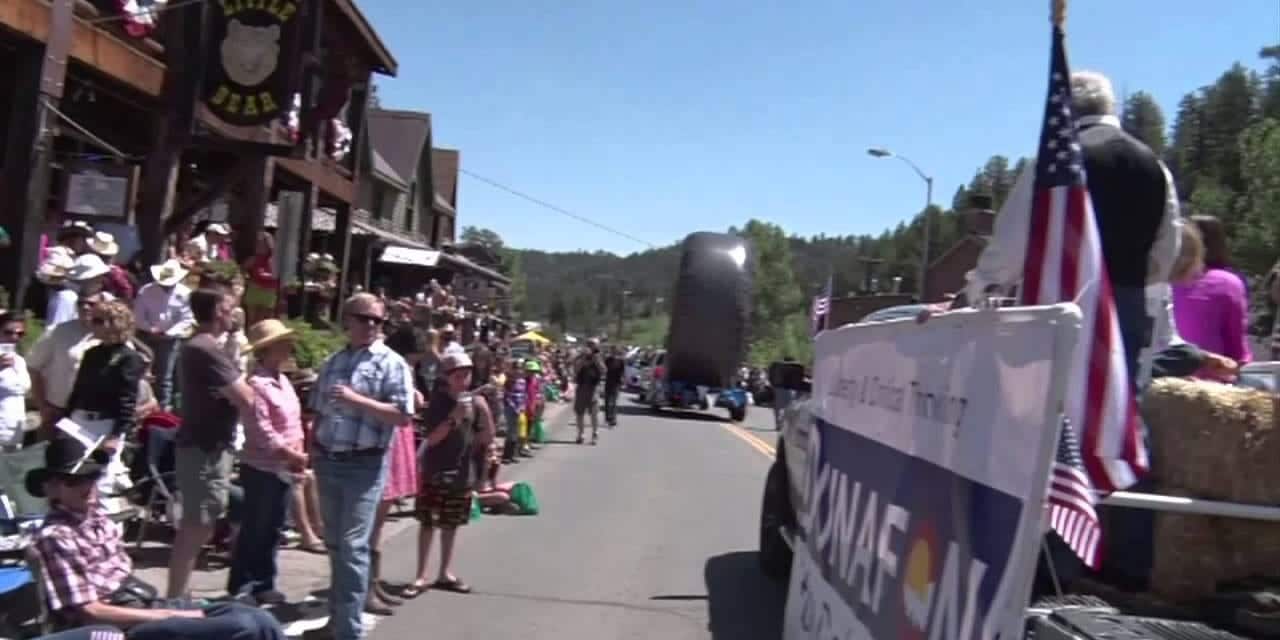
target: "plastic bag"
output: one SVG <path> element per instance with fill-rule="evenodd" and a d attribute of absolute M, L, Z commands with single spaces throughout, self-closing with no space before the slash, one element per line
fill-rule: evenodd
<path fill-rule="evenodd" d="M 666 379 L 715 388 L 728 386 L 746 353 L 752 284 L 752 248 L 744 238 L 728 234 L 699 232 L 689 235 L 683 242 L 681 260 L 674 293 L 666 349 Z"/>
<path fill-rule="evenodd" d="M 474 522 L 480 519 L 482 514 L 482 507 L 479 500 L 474 495 L 471 500 L 471 507 L 469 519 L 469 522 Z"/>
<path fill-rule="evenodd" d="M 511 502 L 517 506 L 521 515 L 538 515 L 540 508 L 537 499 L 530 485 L 524 482 L 518 482 L 511 488 L 510 495 Z"/>

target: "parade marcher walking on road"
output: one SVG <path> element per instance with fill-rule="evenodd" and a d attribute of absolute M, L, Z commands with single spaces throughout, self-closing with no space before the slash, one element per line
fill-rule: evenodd
<path fill-rule="evenodd" d="M 422 458 L 422 486 L 416 510 L 420 522 L 418 568 L 416 579 L 403 592 L 406 597 L 415 597 L 428 588 L 467 594 L 472 589 L 451 572 L 458 528 L 465 525 L 470 517 L 473 495 L 474 448 L 477 444 L 488 410 L 486 402 L 468 392 L 473 371 L 471 358 L 464 351 L 454 351 L 443 356 L 440 367 L 441 375 L 429 399 L 425 421 L 429 429 Z M 435 582 L 428 583 L 429 552 L 437 529 L 441 532 L 440 564 Z"/>
<path fill-rule="evenodd" d="M 599 354 L 599 346 L 595 340 L 590 340 L 586 351 L 575 361 L 573 369 L 573 381 L 576 388 L 574 392 L 574 406 L 577 430 L 577 444 L 584 444 L 585 417 L 589 412 L 592 431 L 591 443 L 595 445 L 598 441 L 598 387 L 604 376 L 605 368 Z"/>
<path fill-rule="evenodd" d="M 617 426 L 617 404 L 625 373 L 625 360 L 620 346 L 614 346 L 605 360 L 604 366 L 605 370 L 604 405 L 606 424 L 611 427 Z"/>

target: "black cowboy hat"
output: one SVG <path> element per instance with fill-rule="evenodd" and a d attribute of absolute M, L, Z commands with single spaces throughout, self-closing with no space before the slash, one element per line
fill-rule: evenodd
<path fill-rule="evenodd" d="M 87 478 L 100 476 L 109 462 L 109 455 L 103 449 L 90 449 L 78 439 L 67 435 L 58 434 L 50 441 L 45 451 L 45 467 L 33 469 L 25 475 L 25 488 L 29 494 L 38 498 L 45 498 L 45 482 L 53 477 L 72 477 Z"/>

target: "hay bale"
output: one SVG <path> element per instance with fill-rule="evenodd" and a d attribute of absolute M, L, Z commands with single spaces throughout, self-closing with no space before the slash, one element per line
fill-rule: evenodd
<path fill-rule="evenodd" d="M 1162 485 L 1182 488 L 1204 499 L 1260 504 L 1280 504 L 1280 431 L 1276 427 L 1275 398 L 1266 392 L 1198 380 L 1167 378 L 1154 382 L 1143 397 L 1143 415 L 1150 429 L 1150 442 L 1154 479 Z"/>
<path fill-rule="evenodd" d="M 1184 603 L 1195 602 L 1213 594 L 1220 583 L 1256 576 L 1280 576 L 1280 523 L 1162 512 L 1157 512 L 1154 541 L 1155 549 L 1150 592 L 1168 600 Z M 1191 492 L 1175 488 L 1161 487 L 1156 491 L 1165 495 L 1193 497 Z"/>

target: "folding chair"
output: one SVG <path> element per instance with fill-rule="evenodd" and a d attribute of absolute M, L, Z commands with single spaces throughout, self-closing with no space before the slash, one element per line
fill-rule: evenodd
<path fill-rule="evenodd" d="M 145 541 L 147 526 L 155 517 L 166 521 L 171 525 L 177 521 L 178 493 L 175 484 L 175 474 L 171 467 L 171 454 L 175 447 L 176 428 L 150 423 L 146 425 L 146 476 L 134 486 L 144 497 L 143 515 L 139 524 L 136 547 L 140 549 Z"/>

